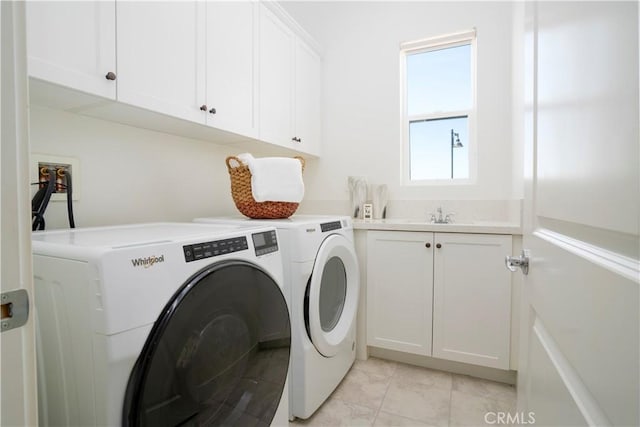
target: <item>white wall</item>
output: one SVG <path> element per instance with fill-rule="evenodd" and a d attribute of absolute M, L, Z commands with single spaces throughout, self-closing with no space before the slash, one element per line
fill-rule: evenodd
<path fill-rule="evenodd" d="M 474 208 L 475 204 L 461 201 L 499 201 L 501 212 L 509 209 L 510 201 L 521 197 L 518 185 L 511 185 L 515 178 L 521 180 L 521 165 L 514 164 L 511 127 L 512 113 L 511 61 L 512 53 L 512 4 L 508 2 L 287 2 L 282 4 L 306 30 L 317 39 L 324 49 L 323 151 L 321 159 L 311 164 L 305 179 L 307 184 L 306 206 L 348 206 L 343 201 L 348 199 L 347 180 L 348 175 L 366 176 L 370 183 L 387 183 L 392 201 L 422 201 L 424 206 L 431 206 L 443 201 L 456 202 L 459 209 Z M 417 187 L 401 186 L 401 144 L 399 76 L 399 46 L 401 42 L 466 30 L 473 27 L 477 29 L 478 63 L 477 90 L 478 118 L 477 143 L 479 148 L 478 177 L 476 185 L 460 185 Z"/>
<path fill-rule="evenodd" d="M 508 2 L 286 2 L 282 4 L 323 46 L 324 63 L 323 100 L 323 151 L 321 159 L 308 159 L 305 172 L 306 194 L 299 213 L 349 213 L 347 176 L 366 176 L 370 183 L 386 183 L 390 189 L 389 216 L 423 217 L 440 204 L 447 211 L 457 211 L 459 220 L 472 219 L 519 220 L 522 174 L 518 142 L 512 145 L 512 87 L 511 83 L 513 6 Z M 188 221 L 196 216 L 237 214 L 229 193 L 229 180 L 223 160 L 227 155 L 245 151 L 192 139 L 182 138 L 40 107 L 31 107 L 31 152 L 79 157 L 82 171 L 82 199 L 75 203 L 76 223 L 83 226 L 163 220 Z M 478 140 L 479 149 L 478 182 L 473 186 L 404 187 L 400 185 L 401 162 L 399 71 L 399 43 L 467 29 L 476 26 L 478 37 Z M 65 203 L 51 202 L 46 218 L 49 228 L 67 227 Z"/>
<path fill-rule="evenodd" d="M 80 200 L 74 203 L 74 214 L 77 227 L 158 221 L 190 221 L 197 216 L 236 214 L 236 210 L 231 199 L 229 178 L 224 160 L 228 154 L 237 154 L 236 150 L 207 142 L 183 138 L 41 107 L 30 106 L 30 134 L 31 152 L 76 157 L 80 162 Z M 45 214 L 47 229 L 68 228 L 66 202 L 51 202 Z"/>

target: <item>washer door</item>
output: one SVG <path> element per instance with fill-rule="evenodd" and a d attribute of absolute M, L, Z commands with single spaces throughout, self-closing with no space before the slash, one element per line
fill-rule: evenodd
<path fill-rule="evenodd" d="M 269 275 L 255 265 L 240 260 L 211 265 L 193 276 L 170 300 L 155 323 L 129 378 L 123 409 L 123 426 L 229 425 L 269 425 L 278 407 L 287 376 L 290 350 L 290 325 L 286 302 L 279 286 Z"/>
<path fill-rule="evenodd" d="M 359 275 L 357 259 L 351 243 L 343 235 L 335 234 L 325 239 L 321 245 L 315 260 L 313 271 L 306 290 L 305 319 L 307 323 L 306 327 L 311 340 L 318 351 L 326 357 L 332 357 L 337 353 L 341 344 L 350 336 L 349 332 L 355 320 L 358 302 L 359 284 Z"/>

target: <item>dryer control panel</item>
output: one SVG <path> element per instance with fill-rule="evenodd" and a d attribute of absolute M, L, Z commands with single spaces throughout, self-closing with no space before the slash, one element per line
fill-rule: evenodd
<path fill-rule="evenodd" d="M 244 250 L 248 249 L 247 237 L 243 236 L 231 238 L 183 246 L 184 253 L 186 262 L 190 262 Z"/>
<path fill-rule="evenodd" d="M 335 221 L 331 222 L 325 223 L 320 224 L 321 230 L 323 232 L 331 231 L 341 229 L 342 227 L 341 222 L 339 221 Z"/>
<path fill-rule="evenodd" d="M 278 251 L 278 246 L 276 234 L 275 230 L 270 231 L 262 232 L 252 234 L 252 239 L 254 244 L 256 257 L 258 256 Z"/>

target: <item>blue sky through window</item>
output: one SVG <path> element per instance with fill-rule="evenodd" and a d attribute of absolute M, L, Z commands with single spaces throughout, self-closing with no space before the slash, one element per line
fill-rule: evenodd
<path fill-rule="evenodd" d="M 407 55 L 407 85 L 408 115 L 414 115 L 450 111 L 467 110 L 471 108 L 471 44 Z"/>
<path fill-rule="evenodd" d="M 409 123 L 410 180 L 451 179 L 452 171 L 451 128 L 458 134 L 463 147 L 453 148 L 453 179 L 469 179 L 469 134 L 468 117 L 437 117 L 441 112 L 443 116 L 451 112 L 470 111 L 472 106 L 471 44 L 406 55 L 407 87 L 407 112 L 409 116 L 432 115 L 426 120 L 417 120 Z"/>
<path fill-rule="evenodd" d="M 454 179 L 465 179 L 469 177 L 469 164 L 468 147 L 469 143 L 468 132 L 468 118 L 459 118 L 437 119 L 425 121 L 410 122 L 410 175 L 410 180 L 441 179 L 451 179 L 451 129 L 458 133 L 462 147 L 453 148 L 453 162 Z"/>

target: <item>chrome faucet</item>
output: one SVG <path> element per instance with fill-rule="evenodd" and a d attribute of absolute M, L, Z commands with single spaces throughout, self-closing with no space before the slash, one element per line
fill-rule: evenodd
<path fill-rule="evenodd" d="M 454 213 L 451 213 L 447 214 L 443 217 L 442 207 L 438 207 L 437 210 L 438 215 L 437 216 L 431 212 L 430 217 L 430 221 L 431 223 L 440 224 L 448 224 L 453 222 L 453 218 Z"/>

